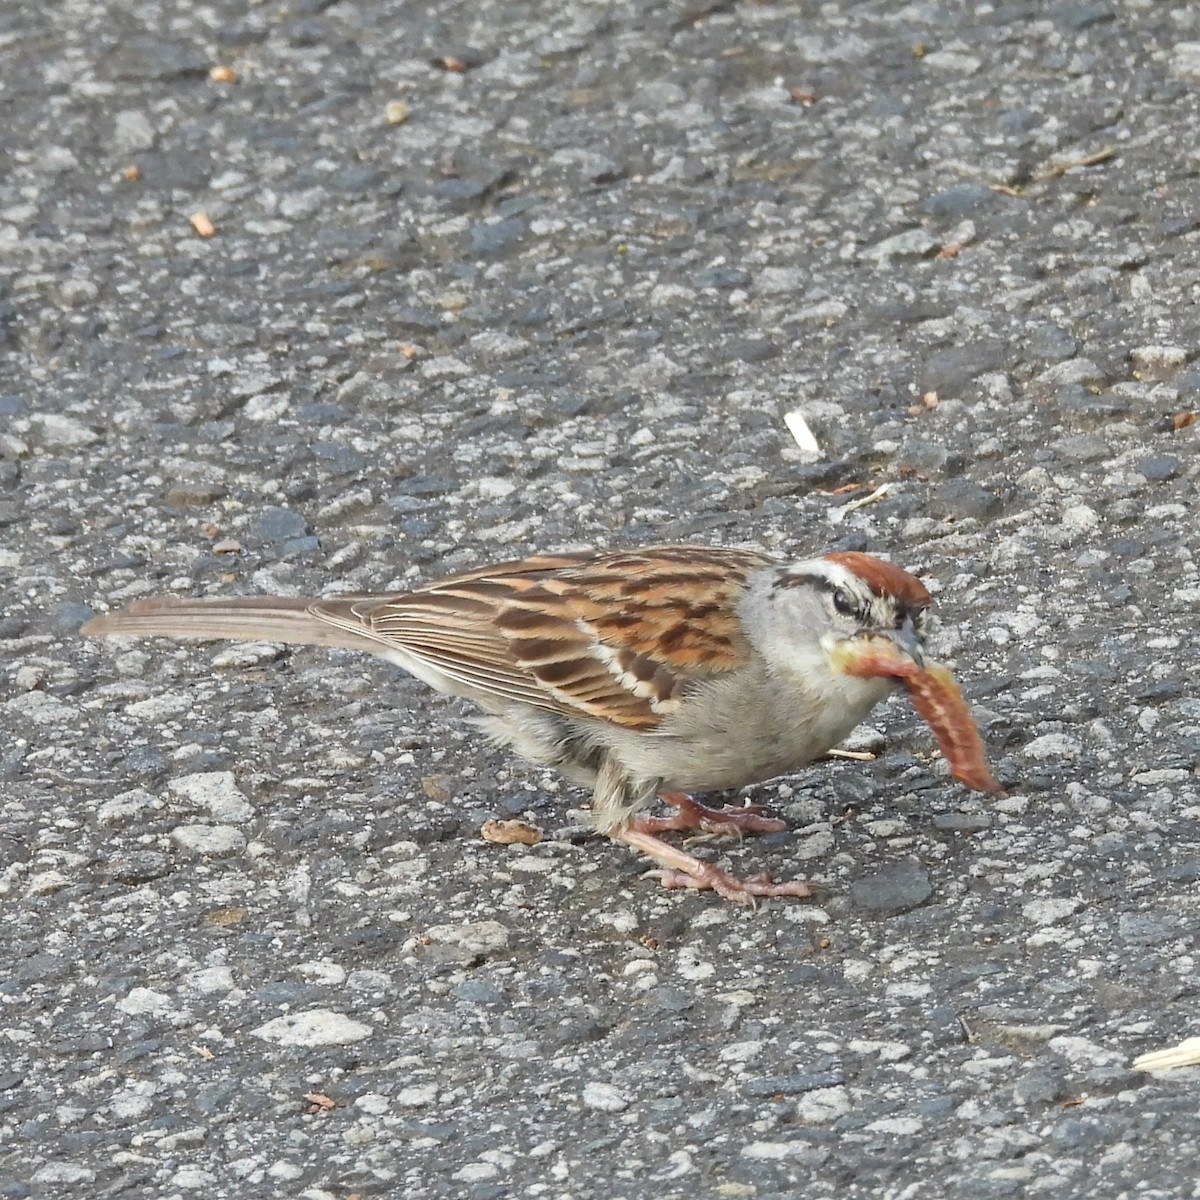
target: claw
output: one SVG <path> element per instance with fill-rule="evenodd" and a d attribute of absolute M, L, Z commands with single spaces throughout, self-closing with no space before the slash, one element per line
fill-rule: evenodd
<path fill-rule="evenodd" d="M 786 828 L 786 822 L 778 818 L 765 816 L 766 809 L 761 805 L 752 805 L 740 808 L 732 807 L 713 808 L 699 803 L 683 792 L 664 792 L 661 798 L 678 811 L 669 817 L 641 816 L 634 819 L 633 830 L 651 835 L 670 831 L 698 829 L 706 833 L 742 837 L 744 833 L 763 833 L 778 832 Z"/>
<path fill-rule="evenodd" d="M 815 894 L 815 887 L 806 881 L 800 880 L 775 883 L 768 874 L 762 873 L 743 880 L 722 869 L 673 846 L 639 828 L 631 827 L 614 835 L 615 839 L 622 841 L 664 865 L 648 873 L 657 877 L 664 887 L 714 891 L 728 901 L 756 908 L 758 898 L 775 896 L 806 898 Z"/>

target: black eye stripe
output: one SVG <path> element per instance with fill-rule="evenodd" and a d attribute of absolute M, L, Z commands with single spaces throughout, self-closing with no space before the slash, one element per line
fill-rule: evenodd
<path fill-rule="evenodd" d="M 798 572 L 791 572 L 780 576 L 773 584 L 774 589 L 803 587 L 809 586 L 818 588 L 822 590 L 831 591 L 838 586 L 822 574 Z"/>
<path fill-rule="evenodd" d="M 864 601 L 850 589 L 822 574 L 813 573 L 793 572 L 780 577 L 773 585 L 775 589 L 803 587 L 811 587 L 824 592 L 832 598 L 836 608 L 845 615 L 862 615 Z M 865 604 L 870 605 L 869 598 Z"/>
<path fill-rule="evenodd" d="M 909 605 L 881 595 L 873 591 L 864 599 L 846 587 L 823 574 L 807 572 L 788 572 L 775 580 L 772 593 L 785 588 L 810 587 L 823 591 L 835 600 L 839 592 L 848 596 L 854 606 L 850 609 L 837 608 L 845 615 L 853 615 L 864 621 L 879 619 L 886 625 L 887 611 L 880 606 L 890 605 L 897 625 L 910 618 L 916 630 L 921 631 L 928 620 L 929 605 Z"/>

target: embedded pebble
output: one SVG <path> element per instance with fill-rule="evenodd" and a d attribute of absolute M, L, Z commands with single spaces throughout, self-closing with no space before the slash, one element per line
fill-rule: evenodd
<path fill-rule="evenodd" d="M 1051 898 L 1031 901 L 1022 906 L 1022 914 L 1028 920 L 1039 926 L 1053 925 L 1067 920 L 1083 907 L 1082 901 L 1072 898 L 1057 899 Z"/>
<path fill-rule="evenodd" d="M 61 414 L 45 413 L 37 413 L 32 416 L 31 421 L 41 445 L 51 449 L 74 449 L 92 445 L 100 440 L 100 434 L 78 419 Z"/>
<path fill-rule="evenodd" d="M 185 981 L 188 987 L 201 995 L 223 994 L 233 990 L 235 985 L 232 970 L 226 966 L 214 966 L 189 973 Z"/>
<path fill-rule="evenodd" d="M 861 251 L 860 256 L 863 260 L 879 263 L 898 258 L 917 258 L 925 256 L 938 248 L 938 241 L 923 229 L 917 228 L 898 233 Z"/>
<path fill-rule="evenodd" d="M 4 707 L 6 712 L 40 726 L 52 726 L 65 725 L 73 721 L 76 715 L 72 707 L 60 698 L 41 691 L 32 691 L 15 697 L 5 702 Z"/>
<path fill-rule="evenodd" d="M 241 853 L 246 849 L 247 841 L 246 835 L 232 825 L 188 824 L 177 826 L 171 833 L 171 839 L 180 850 L 200 856 L 222 857 Z"/>
<path fill-rule="evenodd" d="M 602 1112 L 615 1113 L 623 1111 L 629 1107 L 630 1101 L 622 1091 L 610 1084 L 597 1081 L 591 1081 L 584 1085 L 581 1096 L 586 1107 Z"/>
<path fill-rule="evenodd" d="M 128 1015 L 141 1015 L 145 1014 L 162 1015 L 170 1011 L 173 1005 L 170 997 L 147 987 L 135 987 L 123 998 L 117 1001 L 115 1007 Z"/>
<path fill-rule="evenodd" d="M 436 1082 L 416 1085 L 409 1085 L 398 1090 L 395 1095 L 396 1104 L 401 1107 L 408 1108 L 420 1108 L 435 1103 L 438 1093 L 438 1088 Z"/>
<path fill-rule="evenodd" d="M 1021 747 L 1020 753 L 1025 757 L 1037 760 L 1071 760 L 1079 757 L 1083 748 L 1079 739 L 1064 734 L 1047 734 L 1032 740 Z"/>
<path fill-rule="evenodd" d="M 215 821 L 223 823 L 239 822 L 249 820 L 254 814 L 254 809 L 236 783 L 233 772 L 200 772 L 168 781 L 168 790 L 189 806 L 205 810 Z"/>
<path fill-rule="evenodd" d="M 1143 345 L 1132 348 L 1128 353 L 1135 370 L 1143 377 L 1166 378 L 1177 373 L 1188 363 L 1188 351 L 1179 345 Z"/>
<path fill-rule="evenodd" d="M 857 906 L 868 911 L 884 914 L 895 914 L 908 911 L 927 902 L 933 894 L 933 884 L 925 870 L 918 863 L 906 861 L 889 864 L 869 876 L 856 880 L 851 886 L 850 895 Z"/>
<path fill-rule="evenodd" d="M 849 1092 L 844 1086 L 817 1089 L 806 1093 L 796 1103 L 796 1119 L 802 1123 L 819 1124 L 831 1123 L 851 1112 L 853 1107 Z"/>
<path fill-rule="evenodd" d="M 95 1183 L 97 1176 L 96 1171 L 82 1164 L 65 1161 L 57 1161 L 44 1164 L 33 1173 L 32 1178 L 36 1184 L 58 1184 L 76 1186 Z"/>
<path fill-rule="evenodd" d="M 797 1139 L 789 1141 L 752 1141 L 742 1147 L 740 1153 L 742 1157 L 752 1160 L 775 1161 L 797 1161 L 810 1166 L 820 1166 L 828 1156 L 829 1151 L 818 1147 L 805 1140 Z"/>
<path fill-rule="evenodd" d="M 281 1045 L 309 1048 L 332 1045 L 348 1045 L 370 1037 L 374 1031 L 370 1026 L 329 1009 L 313 1009 L 282 1016 L 267 1022 L 251 1031 L 254 1036 L 266 1041 Z"/>
<path fill-rule="evenodd" d="M 279 506 L 267 506 L 260 511 L 256 524 L 256 532 L 264 542 L 281 542 L 291 538 L 302 537 L 308 532 L 308 522 L 302 513 Z"/>
<path fill-rule="evenodd" d="M 190 710 L 193 702 L 191 697 L 180 693 L 166 692 L 126 705 L 125 714 L 149 725 L 154 725 L 178 718 Z"/>
<path fill-rule="evenodd" d="M 97 817 L 103 824 L 119 824 L 141 816 L 145 812 L 156 807 L 159 803 L 157 797 L 144 789 L 132 789 L 104 802 L 97 807 Z"/>

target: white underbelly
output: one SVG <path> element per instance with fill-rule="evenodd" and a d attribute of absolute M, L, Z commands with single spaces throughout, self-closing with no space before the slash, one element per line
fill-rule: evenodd
<path fill-rule="evenodd" d="M 880 680 L 856 680 L 843 677 L 836 681 L 837 695 L 825 703 L 791 703 L 765 692 L 757 703 L 746 704 L 742 694 L 727 704 L 714 704 L 701 719 L 694 709 L 683 717 L 672 718 L 656 733 L 626 736 L 618 750 L 633 777 L 661 777 L 665 789 L 698 792 L 732 789 L 797 771 L 841 742 L 893 688 L 891 682 Z"/>

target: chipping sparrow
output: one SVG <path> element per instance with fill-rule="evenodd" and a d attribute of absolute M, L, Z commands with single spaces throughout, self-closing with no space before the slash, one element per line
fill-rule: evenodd
<path fill-rule="evenodd" d="M 918 578 L 887 562 L 851 551 L 786 564 L 754 551 L 693 546 L 658 546 L 625 552 L 542 555 L 459 574 L 406 593 L 306 599 L 285 597 L 153 598 L 87 622 L 87 635 L 146 635 L 274 641 L 369 650 L 402 667 L 440 692 L 468 698 L 484 711 L 475 721 L 497 742 L 594 790 L 591 815 L 597 829 L 657 860 L 665 885 L 710 888 L 734 902 L 753 903 L 756 896 L 812 894 L 806 882 L 773 883 L 765 875 L 743 880 L 660 839 L 664 830 L 696 828 L 719 832 L 766 831 L 784 827 L 757 808 L 710 809 L 685 793 L 736 788 L 794 771 L 836 746 L 903 677 L 960 778 L 973 787 L 993 787 L 967 707 L 945 671 L 935 677 L 923 664 L 922 648 L 930 596 Z M 657 795 L 677 808 L 673 817 L 644 816 Z"/>

